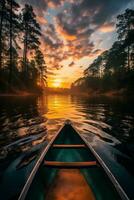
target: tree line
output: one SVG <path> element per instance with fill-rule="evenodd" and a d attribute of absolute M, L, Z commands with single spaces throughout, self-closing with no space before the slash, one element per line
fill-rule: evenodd
<path fill-rule="evenodd" d="M 117 21 L 116 28 L 118 36 L 118 40 L 114 43 L 110 49 L 105 51 L 94 60 L 84 72 L 84 76 L 81 78 L 77 80 L 72 84 L 71 89 L 74 91 L 84 91 L 88 92 L 92 91 L 105 92 L 112 90 L 121 91 L 128 94 L 129 93 L 133 94 L 134 88 L 134 10 L 130 9 L 126 9 L 124 13 L 117 16 Z"/>
<path fill-rule="evenodd" d="M 26 4 L 23 8 L 14 0 L 1 0 L 0 3 L 0 92 L 9 92 L 9 91 L 13 92 L 18 90 L 35 91 L 41 91 L 44 84 L 47 84 L 46 79 L 46 71 L 47 69 L 43 54 L 41 50 L 41 44 L 40 40 L 41 36 L 41 28 L 38 22 L 37 23 L 36 15 L 31 5 Z"/>

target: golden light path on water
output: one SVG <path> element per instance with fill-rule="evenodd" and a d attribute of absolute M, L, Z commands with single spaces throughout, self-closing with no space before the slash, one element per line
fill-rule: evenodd
<path fill-rule="evenodd" d="M 66 119 L 70 119 L 77 130 L 84 136 L 86 140 L 96 151 L 105 162 L 108 167 L 117 178 L 123 187 L 131 197 L 134 197 L 133 192 L 134 179 L 133 178 L 133 147 L 130 142 L 133 141 L 134 125 L 133 123 L 134 119 L 134 114 L 133 102 L 125 102 L 125 99 L 94 98 L 66 95 L 53 94 L 45 96 L 45 95 L 39 97 L 35 96 L 29 97 L 13 97 L 9 102 L 9 98 L 1 98 L 0 116 L 1 128 L 1 135 L 0 139 L 1 147 L 0 156 L 2 165 L 1 174 L 3 174 L 3 178 L 0 187 L 0 194 L 3 195 L 5 200 L 12 196 L 19 191 L 26 180 L 38 157 L 49 141 L 57 132 L 64 123 Z M 17 179 L 15 183 L 13 177 L 21 177 L 23 180 Z M 11 186 L 13 186 L 14 190 L 10 191 Z M 124 152 L 124 147 L 128 149 Z M 7 191 L 5 195 L 4 188 Z M 19 183 L 21 186 L 17 187 Z"/>
<path fill-rule="evenodd" d="M 50 95 L 39 98 L 38 105 L 39 112 L 46 120 L 45 126 L 47 127 L 47 135 L 46 139 L 49 141 L 57 132 L 64 123 L 66 119 L 70 119 L 77 130 L 83 135 L 86 140 L 95 150 L 105 162 L 117 179 L 122 186 L 129 194 L 133 196 L 132 191 L 132 187 L 130 187 L 134 182 L 133 176 L 128 172 L 132 170 L 128 163 L 128 161 L 124 155 L 121 151 L 122 147 L 122 139 L 126 138 L 126 134 L 129 138 L 128 129 L 133 128 L 131 117 L 132 116 L 128 116 L 127 112 L 122 115 L 122 112 L 124 112 L 124 104 L 117 99 L 113 100 L 92 98 L 80 97 L 73 96 L 67 95 Z M 125 169 L 127 165 L 128 170 Z M 128 109 L 131 114 L 129 107 L 128 108 Z M 126 126 L 128 128 L 122 128 Z M 129 160 L 130 164 L 132 162 Z"/>
<path fill-rule="evenodd" d="M 93 106 L 91 104 L 89 108 L 87 103 L 86 107 L 84 107 L 83 101 L 74 96 L 74 97 L 70 95 L 49 95 L 47 96 L 43 96 L 39 98 L 38 103 L 38 108 L 41 115 L 45 118 L 47 118 L 46 124 L 45 124 L 47 128 L 47 135 L 48 139 L 52 138 L 52 137 L 60 128 L 64 123 L 66 119 L 70 119 L 71 120 L 73 125 L 81 132 L 79 133 L 88 134 L 88 137 L 93 136 L 95 136 L 90 138 L 93 144 L 93 138 L 96 139 L 95 135 L 96 136 L 98 137 L 106 138 L 115 142 L 119 142 L 117 140 L 109 135 L 103 131 L 103 128 L 108 128 L 110 130 L 111 126 L 105 123 L 105 114 L 104 116 L 105 108 L 102 106 L 100 104 L 96 111 L 93 109 L 97 109 Z"/>
<path fill-rule="evenodd" d="M 40 99 L 39 100 L 39 109 L 43 116 L 47 118 L 47 122 L 48 136 L 50 133 L 50 137 L 63 125 L 66 119 L 69 119 L 76 123 L 76 122 L 78 119 L 80 124 L 80 117 L 81 119 L 81 123 L 83 119 L 84 120 L 83 116 L 81 114 L 81 118 L 79 115 L 79 111 L 76 108 L 74 104 L 72 103 L 72 99 L 70 95 L 64 96 L 66 95 L 48 95 L 50 96 L 45 96 Z M 46 104 L 47 106 L 47 114 L 44 109 L 45 107 L 46 108 Z"/>

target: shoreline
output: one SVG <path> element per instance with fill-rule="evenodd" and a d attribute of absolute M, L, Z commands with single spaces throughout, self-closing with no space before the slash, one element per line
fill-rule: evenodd
<path fill-rule="evenodd" d="M 40 94 L 36 93 L 24 92 L 19 92 L 17 93 L 0 93 L 0 97 L 21 97 L 32 96 L 36 96 Z"/>
<path fill-rule="evenodd" d="M 68 92 L 45 92 L 45 95 L 72 95 L 77 96 L 90 97 L 88 98 L 93 97 L 100 97 L 117 98 L 134 98 L 134 94 L 129 94 L 123 90 L 118 91 L 116 90 L 113 90 L 105 92 L 95 91 L 97 92 L 91 91 L 87 92 L 71 91 L 67 93 Z M 21 91 L 22 92 L 8 93 L 0 93 L 0 97 L 23 97 L 36 96 L 43 95 L 43 91 L 42 93 L 35 92 Z"/>
<path fill-rule="evenodd" d="M 72 91 L 71 94 L 73 95 L 89 97 L 104 97 L 115 98 L 119 97 L 118 98 L 130 97 L 128 98 L 134 98 L 134 93 L 127 91 L 123 89 L 119 90 L 112 90 L 104 92 L 102 91 L 93 91 L 91 90 L 86 92 L 76 91 Z"/>

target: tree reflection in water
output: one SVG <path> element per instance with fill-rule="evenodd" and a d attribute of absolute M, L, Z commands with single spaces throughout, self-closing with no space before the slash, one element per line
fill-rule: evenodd
<path fill-rule="evenodd" d="M 134 111 L 133 102 L 123 99 L 93 98 L 79 97 L 67 95 L 47 95 L 49 96 L 33 97 L 14 97 L 9 99 L 5 97 L 0 98 L 1 107 L 0 105 L 0 126 L 1 130 L 0 137 L 0 160 L 1 158 L 0 167 L 0 194 L 3 195 L 5 200 L 17 195 L 18 195 L 37 159 L 42 149 L 59 129 L 66 119 L 70 119 L 74 125 L 85 138 L 95 149 L 102 158 L 113 173 L 117 178 L 124 188 L 130 195 L 132 198 L 132 187 L 134 184 L 134 180 L 132 170 L 128 166 L 133 165 L 134 139 Z M 14 176 L 16 181 L 14 183 Z M 127 187 L 128 184 L 131 187 Z"/>

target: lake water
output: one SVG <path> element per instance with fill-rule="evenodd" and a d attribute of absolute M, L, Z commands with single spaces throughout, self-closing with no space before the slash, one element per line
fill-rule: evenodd
<path fill-rule="evenodd" d="M 79 132 L 83 135 L 101 157 L 117 179 L 125 191 L 131 199 L 134 199 L 134 107 L 133 101 L 123 99 L 93 98 L 89 98 L 66 95 L 47 95 L 49 96 L 33 97 L 1 97 L 0 100 L 0 176 L 0 200 L 15 200 L 20 192 L 32 169 L 42 150 L 53 136 L 59 129 L 66 119 L 70 119 Z"/>

